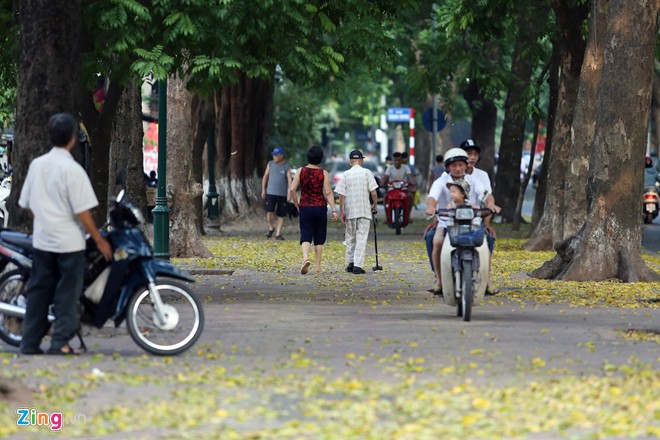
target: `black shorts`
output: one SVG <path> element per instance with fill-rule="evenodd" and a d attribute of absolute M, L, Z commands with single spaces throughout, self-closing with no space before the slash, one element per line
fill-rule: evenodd
<path fill-rule="evenodd" d="M 307 242 L 312 243 L 313 240 L 314 245 L 322 245 L 326 242 L 327 226 L 327 207 L 325 206 L 321 207 L 301 206 L 299 210 L 300 216 L 300 232 L 301 234 L 300 243 Z"/>
<path fill-rule="evenodd" d="M 277 217 L 286 217 L 287 213 L 287 196 L 280 196 L 268 194 L 267 193 L 265 206 L 266 212 L 275 212 Z"/>

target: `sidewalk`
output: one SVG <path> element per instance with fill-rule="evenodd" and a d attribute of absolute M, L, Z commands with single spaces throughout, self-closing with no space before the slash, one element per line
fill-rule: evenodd
<path fill-rule="evenodd" d="M 91 353 L 77 358 L 15 357 L 16 350 L 3 347 L 2 372 L 23 382 L 36 393 L 32 404 L 39 409 L 86 415 L 86 423 L 65 425 L 60 434 L 66 437 L 137 438 L 335 438 L 339 439 L 434 438 L 531 438 L 583 437 L 619 438 L 638 433 L 642 439 L 660 435 L 658 421 L 660 347 L 657 342 L 625 339 L 624 330 L 657 330 L 660 314 L 656 303 L 630 300 L 635 309 L 606 305 L 595 307 L 545 301 L 546 295 L 520 297 L 520 278 L 499 268 L 501 295 L 474 309 L 472 323 L 455 318 L 455 311 L 426 291 L 433 281 L 420 237 L 425 221 L 418 211 L 414 222 L 399 237 L 379 223 L 379 259 L 384 271 L 358 276 L 344 272 L 342 228 L 331 225 L 322 274 L 299 275 L 300 256 L 295 224 L 286 223 L 284 243 L 266 239 L 260 229 L 229 228 L 208 238 L 209 248 L 223 253 L 214 262 L 218 270 L 233 269 L 231 275 L 201 275 L 193 287 L 205 303 L 206 325 L 201 339 L 191 351 L 172 359 L 146 356 L 125 333 L 91 335 L 87 340 Z M 0 435 L 12 433 L 17 439 L 51 436 L 43 427 L 17 428 L 12 411 L 0 411 Z M 189 269 L 208 269 L 208 261 L 187 262 Z M 372 234 L 366 267 L 374 265 Z"/>

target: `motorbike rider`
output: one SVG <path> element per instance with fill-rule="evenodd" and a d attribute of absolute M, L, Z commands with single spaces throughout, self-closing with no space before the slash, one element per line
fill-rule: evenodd
<path fill-rule="evenodd" d="M 479 180 L 487 191 L 492 194 L 492 186 L 488 173 L 476 167 L 476 165 L 480 159 L 480 147 L 471 139 L 466 139 L 459 147 L 467 152 L 469 161 L 466 173 L 474 178 Z M 491 217 L 486 217 L 484 221 L 487 242 L 489 250 L 492 256 L 496 238 L 496 233 L 494 229 L 491 225 Z M 499 293 L 499 289 L 495 288 L 492 284 L 490 276 L 492 257 L 489 261 L 489 268 L 488 285 L 486 293 L 488 295 L 494 295 Z"/>
<path fill-rule="evenodd" d="M 403 163 L 402 153 L 396 151 L 392 156 L 393 160 L 392 165 L 389 166 L 385 172 L 382 181 L 382 186 L 386 186 L 389 181 L 393 181 L 400 180 L 409 182 L 407 197 L 408 195 L 408 210 L 407 215 L 409 216 L 413 206 L 414 196 L 416 189 L 416 179 L 410 167 Z"/>
<path fill-rule="evenodd" d="M 48 354 L 80 354 L 68 344 L 79 328 L 79 319 L 77 305 L 83 282 L 86 243 L 84 231 L 89 233 L 106 259 L 111 260 L 112 247 L 100 234 L 89 211 L 98 205 L 91 183 L 83 167 L 70 155 L 78 140 L 79 123 L 71 114 L 61 113 L 52 116 L 48 123 L 49 139 L 53 147 L 48 153 L 33 160 L 29 168 L 19 199 L 19 205 L 31 212 L 34 218 L 33 246 L 34 250 L 32 271 L 27 288 L 27 302 L 21 346 L 21 354 L 43 354 L 40 344 L 49 327 L 47 316 L 50 304 L 54 304 L 57 314 Z"/>
<path fill-rule="evenodd" d="M 427 198 L 427 209 L 426 214 L 435 216 L 437 207 L 445 207 L 450 201 L 449 190 L 446 184 L 463 178 L 469 185 L 468 201 L 470 205 L 477 206 L 483 205 L 487 208 L 499 213 L 499 209 L 494 203 L 493 196 L 486 190 L 481 182 L 466 173 L 469 161 L 467 152 L 460 148 L 452 148 L 445 154 L 445 165 L 448 171 L 434 182 Z M 440 260 L 441 251 L 446 231 L 446 220 L 439 217 L 433 240 L 432 258 L 433 266 L 436 277 L 433 292 L 437 295 L 442 295 Z"/>

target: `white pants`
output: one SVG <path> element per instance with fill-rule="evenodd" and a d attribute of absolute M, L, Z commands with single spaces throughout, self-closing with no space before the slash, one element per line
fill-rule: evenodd
<path fill-rule="evenodd" d="M 365 218 L 357 218 L 355 219 L 350 219 L 346 221 L 346 231 L 345 235 L 346 251 L 346 263 L 352 263 L 358 267 L 363 268 L 366 250 L 366 247 L 370 229 L 371 219 Z"/>

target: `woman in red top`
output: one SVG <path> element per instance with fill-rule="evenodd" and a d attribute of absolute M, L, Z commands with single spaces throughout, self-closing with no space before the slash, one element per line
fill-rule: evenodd
<path fill-rule="evenodd" d="M 311 146 L 307 152 L 308 165 L 301 168 L 296 174 L 291 187 L 291 199 L 299 211 L 301 237 L 300 242 L 302 247 L 303 259 L 301 274 L 306 274 L 311 264 L 309 257 L 312 241 L 314 241 L 316 262 L 316 273 L 321 272 L 321 260 L 323 246 L 326 240 L 327 228 L 327 204 L 329 203 L 332 209 L 332 221 L 337 221 L 338 217 L 336 210 L 334 197 L 331 187 L 328 172 L 319 167 L 323 157 L 323 150 L 318 146 Z M 301 196 L 299 202 L 297 196 L 298 185 L 301 189 Z"/>

